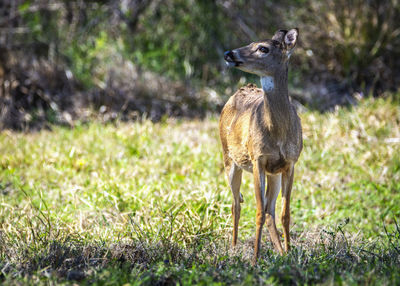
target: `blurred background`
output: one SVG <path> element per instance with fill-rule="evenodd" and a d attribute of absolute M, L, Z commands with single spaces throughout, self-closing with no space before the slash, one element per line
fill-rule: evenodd
<path fill-rule="evenodd" d="M 300 41 L 290 63 L 290 92 L 294 100 L 306 108 L 328 111 L 339 105 L 354 104 L 365 96 L 383 96 L 397 91 L 400 81 L 400 6 L 397 0 L 378 1 L 344 0 L 249 1 L 137 0 L 96 1 L 46 0 L 1 0 L 0 5 L 0 127 L 21 130 L 39 129 L 55 124 L 73 125 L 75 120 L 85 121 L 95 117 L 105 121 L 116 120 L 135 120 L 145 117 L 155 121 L 168 117 L 201 117 L 220 110 L 227 99 L 238 87 L 248 82 L 260 83 L 256 77 L 239 71 L 226 69 L 222 56 L 225 50 L 245 45 L 253 41 L 270 38 L 277 29 L 299 27 Z"/>

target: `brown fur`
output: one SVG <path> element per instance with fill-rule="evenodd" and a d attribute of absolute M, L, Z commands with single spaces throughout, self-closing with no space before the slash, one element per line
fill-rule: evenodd
<path fill-rule="evenodd" d="M 233 238 L 233 245 L 236 245 L 240 212 L 240 183 L 242 169 L 253 173 L 257 206 L 257 217 L 256 221 L 257 229 L 255 245 L 254 264 L 259 254 L 262 226 L 266 220 L 273 244 L 282 255 L 283 251 L 275 223 L 275 202 L 282 182 L 283 209 L 281 214 L 285 237 L 285 250 L 289 251 L 289 229 L 290 213 L 289 209 L 290 197 L 293 179 L 294 166 L 302 149 L 302 136 L 300 120 L 295 109 L 289 101 L 287 85 L 288 67 L 288 59 L 297 39 L 298 30 L 292 30 L 288 32 L 281 30 L 277 32 L 272 40 L 256 43 L 233 51 L 226 59 L 232 62 L 242 70 L 255 73 L 261 76 L 269 76 L 273 78 L 274 88 L 267 92 L 251 84 L 241 88 L 229 99 L 222 111 L 219 124 L 220 137 L 223 149 L 224 164 L 234 198 L 232 209 L 234 223 Z M 268 47 L 268 54 L 261 53 L 258 49 L 260 45 Z M 266 174 L 268 178 L 268 186 L 264 195 Z"/>

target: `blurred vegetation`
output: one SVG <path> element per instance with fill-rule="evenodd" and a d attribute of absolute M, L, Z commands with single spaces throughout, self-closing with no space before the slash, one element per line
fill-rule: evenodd
<path fill-rule="evenodd" d="M 125 119 L 138 118 L 144 114 L 154 120 L 160 120 L 163 114 L 171 116 L 202 116 L 208 112 L 218 110 L 237 87 L 247 81 L 258 82 L 256 77 L 236 71 L 227 71 L 222 58 L 223 51 L 269 37 L 279 28 L 300 27 L 300 42 L 291 64 L 290 77 L 294 98 L 307 106 L 327 111 L 336 105 L 354 103 L 354 98 L 372 94 L 378 96 L 397 89 L 400 81 L 400 21 L 400 6 L 397 0 L 377 1 L 332 1 L 301 0 L 293 1 L 259 1 L 127 0 L 58 1 L 42 0 L 5 0 L 0 3 L 0 99 L 1 103 L 0 120 L 3 127 L 19 128 L 34 127 L 40 122 L 56 122 L 70 125 L 72 119 L 101 114 L 107 120 L 121 117 Z"/>

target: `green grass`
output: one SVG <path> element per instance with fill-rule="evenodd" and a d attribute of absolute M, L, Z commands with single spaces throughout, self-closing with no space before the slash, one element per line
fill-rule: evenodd
<path fill-rule="evenodd" d="M 293 250 L 282 258 L 273 250 L 265 227 L 260 262 L 255 268 L 250 265 L 255 228 L 255 204 L 252 177 L 246 173 L 242 186 L 244 201 L 239 230 L 239 246 L 234 250 L 230 248 L 231 228 L 231 196 L 224 174 L 216 118 L 199 121 L 182 121 L 170 120 L 156 125 L 148 121 L 132 123 L 78 125 L 72 129 L 54 126 L 53 130 L 27 134 L 7 131 L 0 132 L 0 282 L 7 284 L 70 284 L 76 281 L 83 284 L 109 285 L 130 283 L 156 285 L 181 284 L 365 284 L 392 285 L 400 283 L 400 230 L 396 228 L 396 220 L 400 219 L 400 109 L 397 101 L 367 99 L 351 109 L 341 108 L 333 113 L 308 112 L 301 114 L 304 136 L 304 148 L 296 168 L 292 199 L 291 231 L 293 239 Z"/>

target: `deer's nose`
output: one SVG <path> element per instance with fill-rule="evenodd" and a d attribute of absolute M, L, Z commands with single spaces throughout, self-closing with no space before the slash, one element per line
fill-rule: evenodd
<path fill-rule="evenodd" d="M 224 54 L 224 59 L 229 62 L 235 61 L 234 60 L 234 53 L 230 50 L 231 51 L 226 51 Z"/>

